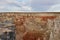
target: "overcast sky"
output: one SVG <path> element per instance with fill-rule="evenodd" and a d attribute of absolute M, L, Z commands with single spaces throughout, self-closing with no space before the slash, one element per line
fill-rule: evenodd
<path fill-rule="evenodd" d="M 60 0 L 0 0 L 0 12 L 11 11 L 58 11 L 56 10 L 60 11 L 60 5 L 59 7 L 60 3 Z"/>

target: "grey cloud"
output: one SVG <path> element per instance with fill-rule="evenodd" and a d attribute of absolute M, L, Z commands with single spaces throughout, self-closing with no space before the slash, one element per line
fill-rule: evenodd
<path fill-rule="evenodd" d="M 31 5 L 34 10 L 35 8 L 34 12 L 37 8 L 37 11 L 47 11 L 45 10 L 49 9 L 49 7 L 56 4 L 60 4 L 60 0 L 32 0 Z"/>
<path fill-rule="evenodd" d="M 21 2 L 17 0 L 1 0 L 0 3 L 0 12 L 3 11 L 32 11 L 32 8 L 24 1 L 25 2 Z"/>

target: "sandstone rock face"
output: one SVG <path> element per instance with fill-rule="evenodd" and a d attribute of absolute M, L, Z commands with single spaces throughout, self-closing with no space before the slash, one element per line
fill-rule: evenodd
<path fill-rule="evenodd" d="M 39 13 L 35 14 L 32 13 L 31 14 L 29 13 L 30 14 L 26 13 L 25 15 L 24 13 L 21 14 L 20 13 L 12 13 L 12 14 L 8 13 L 5 14 L 4 13 L 0 15 L 0 31 L 1 33 L 0 33 L 2 35 L 3 33 L 10 32 L 10 31 L 13 31 L 15 35 L 14 36 L 16 37 L 14 39 L 10 39 L 10 40 L 60 40 L 60 36 L 59 35 L 60 35 L 60 16 L 59 16 L 60 14 L 54 14 L 53 12 L 52 14 L 43 13 L 43 14 L 42 13 L 39 14 Z M 3 26 L 2 28 L 1 26 Z M 7 40 L 9 40 L 8 38 Z M 6 35 L 6 34 L 3 34 Z M 4 24 L 2 25 L 2 24 Z M 11 26 L 11 25 L 13 25 Z M 3 29 L 5 29 L 3 30 Z M 4 26 L 3 26 L 4 25 Z M 1 31 L 2 30 L 2 31 Z M 12 35 L 13 35 L 13 34 Z M 1 38 L 0 38 L 1 39 Z"/>

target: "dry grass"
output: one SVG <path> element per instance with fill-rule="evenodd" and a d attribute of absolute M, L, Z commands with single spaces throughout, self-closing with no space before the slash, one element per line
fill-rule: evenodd
<path fill-rule="evenodd" d="M 47 24 L 47 19 L 49 19 L 53 21 L 52 19 L 54 19 L 60 15 L 59 13 L 47 12 L 40 12 L 42 13 L 38 12 L 7 12 L 2 14 L 1 12 L 0 16 L 4 18 L 5 16 L 7 20 L 8 18 L 10 20 L 12 18 L 14 19 L 12 21 L 14 22 L 16 29 L 16 40 L 49 40 L 50 36 L 50 32 L 48 28 L 49 28 Z M 1 19 L 1 21 L 2 21 L 2 20 Z M 47 39 L 44 39 L 45 38 Z"/>

